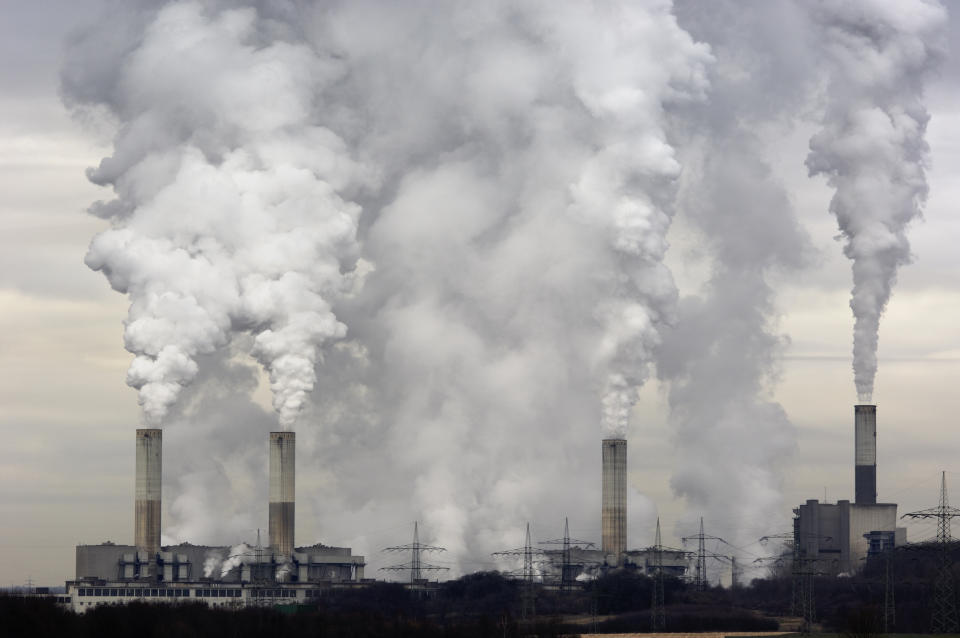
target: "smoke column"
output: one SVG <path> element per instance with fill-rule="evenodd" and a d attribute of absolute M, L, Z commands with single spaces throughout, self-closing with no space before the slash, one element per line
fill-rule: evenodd
<path fill-rule="evenodd" d="M 150 421 L 160 421 L 199 372 L 198 363 L 252 336 L 251 351 L 270 372 L 276 409 L 288 430 L 299 411 L 322 428 L 298 428 L 301 454 L 312 455 L 325 480 L 315 508 L 344 512 L 321 520 L 329 539 L 380 526 L 370 520 L 420 518 L 434 542 L 447 546 L 456 561 L 514 543 L 523 521 L 547 507 L 542 497 L 559 491 L 546 469 L 562 461 L 574 477 L 596 444 L 598 419 L 606 436 L 622 436 L 664 326 L 674 313 L 677 291 L 663 260 L 681 167 L 670 139 L 669 111 L 704 98 L 710 51 L 679 27 L 665 0 L 621 2 L 405 2 L 253 3 L 246 8 L 186 0 L 119 8 L 71 46 L 63 87 L 67 102 L 90 118 L 105 112 L 118 126 L 114 154 L 90 173 L 93 181 L 114 187 L 118 199 L 91 208 L 113 225 L 94 241 L 86 261 L 132 298 L 124 342 L 136 356 L 129 375 Z M 574 485 L 563 496 L 595 510 L 596 490 Z M 371 476 L 392 476 L 378 483 L 371 503 Z"/>
<path fill-rule="evenodd" d="M 677 291 L 662 261 L 680 167 L 669 139 L 668 109 L 703 97 L 709 52 L 677 27 L 668 3 L 407 3 L 402 8 L 363 2 L 340 5 L 316 20 L 313 41 L 341 50 L 351 69 L 339 98 L 362 97 L 350 110 L 367 113 L 376 124 L 346 137 L 362 162 L 376 165 L 383 184 L 375 197 L 358 197 L 365 210 L 362 257 L 377 267 L 366 279 L 363 293 L 337 307 L 353 337 L 333 350 L 321 382 L 337 390 L 313 397 L 326 433 L 317 445 L 335 493 L 346 504 L 366 501 L 363 490 L 381 459 L 373 450 L 386 446 L 396 479 L 382 496 L 411 506 L 394 520 L 420 519 L 433 542 L 447 547 L 454 562 L 517 543 L 524 520 L 557 520 L 555 494 L 595 512 L 597 491 L 570 484 L 546 467 L 559 461 L 572 478 L 589 462 L 582 449 L 595 449 L 599 419 L 605 436 L 623 434 L 664 322 L 673 311 Z M 352 513 L 328 522 L 343 529 L 368 527 L 369 514 L 353 506 Z M 346 440 L 357 450 L 372 450 L 343 461 Z"/>
<path fill-rule="evenodd" d="M 853 287 L 850 305 L 854 315 L 853 369 L 858 397 L 863 404 L 871 402 L 876 372 L 879 320 L 888 302 L 899 266 L 910 262 L 910 248 L 906 233 L 909 223 L 919 216 L 927 195 L 925 172 L 929 152 L 924 137 L 929 115 L 922 101 L 923 85 L 941 55 L 946 12 L 938 0 L 864 0 L 859 2 L 827 1 L 806 4 L 818 26 L 831 69 L 822 129 L 811 139 L 807 165 L 811 176 L 824 175 L 835 192 L 830 205 L 845 240 L 844 253 L 852 261 Z"/>
<path fill-rule="evenodd" d="M 775 280 L 797 273 L 805 264 L 808 241 L 794 213 L 787 192 L 771 169 L 771 140 L 788 135 L 791 118 L 811 88 L 809 63 L 800 44 L 806 32 L 802 13 L 790 1 L 772 0 L 754 5 L 748 13 L 739 1 L 718 0 L 706 3 L 692 0 L 676 3 L 680 25 L 710 45 L 717 62 L 711 67 L 709 100 L 680 112 L 687 127 L 679 155 L 685 168 L 678 200 L 679 232 L 686 232 L 691 239 L 685 263 L 699 263 L 702 281 L 689 282 L 680 300 L 675 324 L 664 332 L 658 359 L 658 376 L 665 382 L 676 451 L 671 480 L 673 491 L 686 500 L 686 513 L 678 525 L 678 535 L 694 534 L 703 515 L 709 532 L 743 545 L 788 523 L 775 514 L 783 511 L 782 471 L 795 446 L 794 426 L 774 396 L 779 364 L 788 339 L 778 332 Z"/>
<path fill-rule="evenodd" d="M 118 15 L 76 39 L 62 78 L 65 99 L 75 110 L 107 116 L 116 126 L 113 154 L 87 173 L 93 183 L 112 187 L 117 198 L 93 205 L 89 211 L 110 221 L 111 228 L 94 237 L 85 261 L 90 268 L 103 272 L 114 289 L 129 296 L 131 303 L 125 324 L 124 345 L 134 356 L 126 381 L 138 391 L 146 422 L 159 425 L 182 390 L 198 374 L 197 357 L 227 345 L 238 331 L 255 335 L 251 352 L 268 371 L 280 425 L 290 428 L 314 382 L 322 344 L 343 337 L 347 329 L 333 314 L 330 301 L 350 287 L 349 264 L 355 259 L 358 207 L 338 195 L 360 174 L 339 137 L 315 121 L 316 93 L 335 78 L 335 70 L 303 44 L 290 43 L 264 31 L 254 8 L 209 11 L 199 2 L 172 2 L 155 11 L 114 8 Z M 141 32 L 124 23 L 121 35 L 108 33 L 130 11 Z"/>

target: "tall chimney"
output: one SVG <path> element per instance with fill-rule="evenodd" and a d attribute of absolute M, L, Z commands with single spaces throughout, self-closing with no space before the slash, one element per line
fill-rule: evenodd
<path fill-rule="evenodd" d="M 876 504 L 877 500 L 876 487 L 876 405 L 855 405 L 855 504 Z"/>
<path fill-rule="evenodd" d="M 603 439 L 602 444 L 602 551 L 606 554 L 615 556 L 617 564 L 621 563 L 623 555 L 626 550 L 627 520 L 626 498 L 627 476 L 627 442 L 623 439 Z"/>
<path fill-rule="evenodd" d="M 136 429 L 136 469 L 135 492 L 135 544 L 138 550 L 147 552 L 148 560 L 152 561 L 160 550 L 161 509 L 162 457 L 162 429 Z"/>
<path fill-rule="evenodd" d="M 270 448 L 269 463 L 270 485 L 269 520 L 269 539 L 270 545 L 279 555 L 290 556 L 294 549 L 295 499 L 295 432 L 270 432 Z"/>

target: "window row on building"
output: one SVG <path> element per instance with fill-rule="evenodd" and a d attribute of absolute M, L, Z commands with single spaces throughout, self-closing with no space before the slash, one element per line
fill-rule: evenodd
<path fill-rule="evenodd" d="M 296 589 L 250 589 L 250 596 L 253 598 L 296 598 Z"/>
<path fill-rule="evenodd" d="M 77 589 L 77 595 L 82 597 L 86 596 L 109 597 L 190 597 L 190 589 L 161 589 L 139 588 L 117 588 L 95 587 L 82 587 Z"/>

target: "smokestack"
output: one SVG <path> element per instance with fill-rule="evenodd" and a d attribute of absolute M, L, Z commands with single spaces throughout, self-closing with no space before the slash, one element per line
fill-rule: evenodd
<path fill-rule="evenodd" d="M 152 561 L 160 550 L 162 461 L 162 429 L 136 429 L 136 470 L 135 493 L 135 544 L 138 550 L 147 552 L 148 559 Z"/>
<path fill-rule="evenodd" d="M 270 485 L 269 520 L 269 539 L 270 545 L 279 555 L 290 556 L 294 551 L 295 496 L 295 432 L 270 432 L 270 448 L 269 463 Z"/>
<path fill-rule="evenodd" d="M 876 504 L 877 500 L 876 489 L 876 405 L 855 405 L 855 504 Z"/>
<path fill-rule="evenodd" d="M 626 548 L 627 517 L 626 504 L 627 466 L 627 442 L 623 439 L 603 439 L 602 444 L 602 551 L 606 554 L 614 554 L 619 565 Z"/>

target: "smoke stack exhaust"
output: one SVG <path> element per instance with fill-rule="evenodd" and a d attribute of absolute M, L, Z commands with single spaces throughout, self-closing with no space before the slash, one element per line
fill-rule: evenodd
<path fill-rule="evenodd" d="M 279 554 L 285 556 L 292 555 L 294 548 L 295 503 L 295 432 L 270 432 L 269 473 L 270 477 L 269 526 L 269 545 Z"/>
<path fill-rule="evenodd" d="M 149 559 L 152 560 L 160 550 L 161 509 L 162 459 L 162 429 L 136 429 L 136 468 L 135 491 L 135 544 L 138 550 L 147 552 Z"/>
<path fill-rule="evenodd" d="M 623 555 L 626 550 L 627 520 L 626 496 L 627 486 L 627 442 L 623 439 L 603 439 L 602 444 L 602 550 L 606 555 L 615 555 L 617 564 L 621 563 Z"/>
<path fill-rule="evenodd" d="M 876 405 L 855 405 L 855 504 L 876 504 L 877 500 L 876 487 Z"/>

